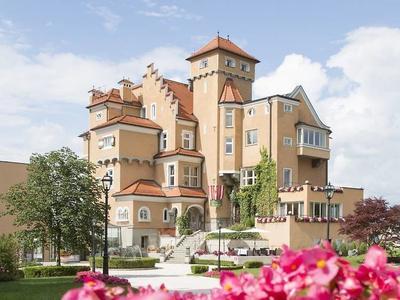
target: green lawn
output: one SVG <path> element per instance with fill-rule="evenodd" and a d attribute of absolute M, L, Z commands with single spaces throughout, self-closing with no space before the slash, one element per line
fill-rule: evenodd
<path fill-rule="evenodd" d="M 70 276 L 66 277 L 35 278 L 29 279 L 21 279 L 16 281 L 4 282 L 0 282 L 0 300 L 28 300 L 32 299 L 37 300 L 55 300 L 61 299 L 62 295 L 67 291 L 72 288 L 80 287 L 82 285 L 74 282 L 74 276 Z"/>
<path fill-rule="evenodd" d="M 245 269 L 241 269 L 233 270 L 232 272 L 238 275 L 238 274 L 246 272 L 251 274 L 257 277 L 259 275 L 260 269 L 261 268 L 243 268 Z"/>

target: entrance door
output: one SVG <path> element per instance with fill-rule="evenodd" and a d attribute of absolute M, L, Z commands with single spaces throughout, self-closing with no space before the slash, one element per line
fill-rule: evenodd
<path fill-rule="evenodd" d="M 141 236 L 141 248 L 146 250 L 148 246 L 149 238 L 148 236 Z"/>
<path fill-rule="evenodd" d="M 188 215 L 190 224 L 190 228 L 193 232 L 202 229 L 203 221 L 203 216 L 198 207 L 192 207 L 187 211 Z"/>

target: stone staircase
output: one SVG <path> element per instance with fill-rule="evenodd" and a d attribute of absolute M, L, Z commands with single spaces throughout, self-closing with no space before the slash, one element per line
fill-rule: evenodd
<path fill-rule="evenodd" d="M 166 257 L 166 262 L 171 263 L 185 263 L 186 248 L 189 247 L 190 249 L 190 255 L 192 256 L 195 251 L 204 243 L 206 233 L 201 231 L 197 231 L 192 234 L 193 235 L 186 236 L 182 236 L 171 253 Z"/>

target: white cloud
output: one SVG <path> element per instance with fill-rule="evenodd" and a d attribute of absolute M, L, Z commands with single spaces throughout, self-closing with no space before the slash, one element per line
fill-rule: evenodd
<path fill-rule="evenodd" d="M 145 16 L 159 18 L 174 18 L 179 19 L 194 20 L 198 21 L 202 19 L 202 16 L 190 13 L 185 9 L 174 4 L 168 5 L 158 5 L 156 1 L 149 0 L 145 0 L 144 3 L 147 8 L 146 10 L 140 10 L 138 13 Z"/>
<path fill-rule="evenodd" d="M 348 34 L 341 49 L 329 58 L 326 64 L 311 61 L 309 58 L 296 54 L 287 55 L 281 65 L 273 72 L 255 81 L 255 94 L 260 97 L 278 93 L 286 93 L 292 90 L 295 85 L 302 84 L 319 113 L 322 120 L 332 128 L 332 157 L 330 161 L 330 178 L 335 184 L 342 185 L 361 186 L 367 189 L 365 195 L 383 195 L 393 202 L 400 202 L 398 188 L 400 161 L 400 87 L 398 83 L 400 76 L 400 28 L 370 27 L 356 29 Z"/>
<path fill-rule="evenodd" d="M 134 81 L 139 81 L 144 73 L 148 64 L 154 62 L 160 73 L 172 78 L 184 80 L 187 75 L 187 64 L 184 59 L 189 54 L 184 50 L 177 47 L 159 47 L 141 55 L 132 57 L 122 61 L 110 61 L 68 53 L 61 53 L 41 52 L 34 55 L 27 55 L 8 38 L 4 39 L 0 37 L 0 88 L 1 92 L 0 103 L 2 107 L 0 129 L 1 134 L 0 153 L 0 160 L 11 160 L 26 161 L 32 152 L 46 152 L 65 145 L 80 153 L 82 146 L 76 136 L 86 129 L 87 120 L 83 119 L 81 125 L 71 124 L 70 117 L 77 112 L 76 107 L 80 107 L 83 117 L 88 99 L 87 92 L 92 86 L 106 88 L 115 87 L 117 82 L 124 76 L 130 78 Z"/>
<path fill-rule="evenodd" d="M 111 11 L 108 7 L 102 6 L 96 6 L 89 3 L 86 5 L 90 12 L 91 12 L 95 14 L 100 17 L 103 21 L 103 25 L 106 30 L 112 32 L 116 30 L 122 20 L 121 16 L 118 15 Z"/>

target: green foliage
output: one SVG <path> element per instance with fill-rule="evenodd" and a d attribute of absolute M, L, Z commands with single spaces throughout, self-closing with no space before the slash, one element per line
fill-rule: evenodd
<path fill-rule="evenodd" d="M 6 207 L 6 214 L 15 215 L 15 225 L 25 229 L 18 234 L 18 239 L 26 250 L 32 250 L 40 244 L 47 246 L 51 242 L 57 249 L 58 264 L 60 264 L 60 253 L 61 249 L 76 251 L 91 247 L 92 225 L 96 234 L 102 234 L 104 204 L 98 200 L 101 196 L 101 188 L 98 181 L 93 175 L 95 171 L 95 166 L 86 160 L 81 159 L 67 147 L 44 154 L 33 154 L 30 159 L 30 163 L 28 167 L 28 174 L 26 183 L 16 185 L 10 188 L 6 195 L 2 197 Z"/>
<path fill-rule="evenodd" d="M 263 262 L 259 261 L 247 261 L 244 263 L 244 267 L 247 268 L 259 268 L 263 266 L 264 265 Z"/>
<path fill-rule="evenodd" d="M 347 256 L 348 254 L 348 247 L 346 243 L 341 243 L 339 247 L 339 252 L 338 254 L 342 256 Z"/>
<path fill-rule="evenodd" d="M 155 258 L 148 257 L 140 258 L 129 258 L 110 257 L 109 260 L 109 268 L 114 269 L 125 269 L 146 268 L 152 268 L 156 265 L 155 264 L 159 262 L 159 259 Z M 97 267 L 101 267 L 103 264 L 103 258 L 101 257 L 96 257 L 95 262 Z M 92 258 L 90 258 L 90 262 L 92 265 Z"/>
<path fill-rule="evenodd" d="M 209 268 L 207 265 L 193 265 L 192 264 L 191 269 L 192 274 L 199 274 L 207 272 Z"/>
<path fill-rule="evenodd" d="M 15 237 L 11 235 L 6 235 L 4 234 L 0 236 L 0 281 L 7 281 L 14 280 L 18 278 L 18 245 Z"/>
<path fill-rule="evenodd" d="M 256 210 L 259 215 L 265 216 L 273 214 L 275 209 L 278 202 L 277 178 L 276 163 L 271 159 L 270 159 L 265 148 L 260 151 L 261 159 L 255 169 L 256 170 L 257 178 L 255 186 L 256 191 L 255 198 L 256 206 Z"/>
<path fill-rule="evenodd" d="M 357 250 L 358 248 L 358 254 L 366 254 L 368 249 L 368 245 L 364 242 L 360 242 L 362 243 L 359 243 Z"/>
<path fill-rule="evenodd" d="M 240 239 L 257 240 L 262 239 L 261 235 L 258 233 L 250 233 L 238 232 L 236 233 L 221 233 L 221 238 L 225 239 L 242 240 Z M 242 231 L 248 229 L 249 227 L 244 224 L 238 223 L 236 223 L 229 227 L 229 229 L 237 231 Z M 206 236 L 207 241 L 208 240 L 215 239 L 218 239 L 218 233 L 211 233 Z"/>
<path fill-rule="evenodd" d="M 276 164 L 268 155 L 266 149 L 263 148 L 260 152 L 261 160 L 255 168 L 256 176 L 256 182 L 254 185 L 242 187 L 239 191 L 233 192 L 231 196 L 232 203 L 238 203 L 240 207 L 240 222 L 249 227 L 253 227 L 256 213 L 263 216 L 272 215 L 278 202 L 278 196 L 276 170 Z"/>
<path fill-rule="evenodd" d="M 192 262 L 192 264 L 210 265 L 218 265 L 218 261 L 217 260 L 213 260 L 205 259 L 194 258 Z M 221 260 L 221 266 L 234 266 L 235 264 L 231 261 L 229 261 Z"/>
<path fill-rule="evenodd" d="M 27 267 L 23 269 L 25 279 L 26 278 L 51 277 L 69 276 L 73 276 L 74 275 L 78 272 L 85 271 L 90 271 L 90 267 L 86 266 L 35 266 L 33 267 Z"/>
<path fill-rule="evenodd" d="M 189 231 L 190 227 L 190 222 L 189 217 L 186 213 L 185 215 L 180 216 L 176 218 L 176 225 L 178 229 L 179 234 L 182 235 L 186 235 L 188 229 Z"/>
<path fill-rule="evenodd" d="M 235 265 L 231 266 L 221 266 L 221 268 L 220 269 L 224 271 L 240 270 L 243 269 L 243 265 Z M 216 271 L 219 269 L 217 268 L 213 268 L 212 271 Z"/>

